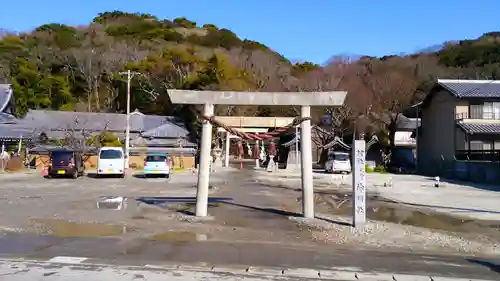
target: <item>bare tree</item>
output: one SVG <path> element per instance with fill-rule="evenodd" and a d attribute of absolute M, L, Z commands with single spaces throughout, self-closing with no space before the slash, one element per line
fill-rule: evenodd
<path fill-rule="evenodd" d="M 0 59 L 0 83 L 9 83 L 11 75 L 10 74 L 10 65 L 8 61 L 3 59 Z"/>
<path fill-rule="evenodd" d="M 359 73 L 359 76 L 362 82 L 370 92 L 369 98 L 371 107 L 370 117 L 375 121 L 387 128 L 389 136 L 389 149 L 394 148 L 394 138 L 397 127 L 398 119 L 402 113 L 414 100 L 414 95 L 418 88 L 420 81 L 418 74 L 418 67 L 412 60 L 396 57 L 385 61 L 369 61 L 364 64 Z"/>
<path fill-rule="evenodd" d="M 298 91 L 333 91 L 344 90 L 340 88 L 341 83 L 345 78 L 348 73 L 349 65 L 343 61 L 339 60 L 333 62 L 321 69 L 312 71 L 303 76 L 297 86 Z M 320 112 L 316 112 L 315 115 L 327 118 L 329 122 L 323 122 L 317 120 L 321 125 L 323 129 L 338 136 L 342 135 L 354 111 L 346 104 L 342 105 L 344 106 L 328 108 Z"/>
<path fill-rule="evenodd" d="M 99 144 L 91 142 L 96 135 L 100 135 L 108 130 L 109 121 L 104 122 L 99 130 L 93 128 L 89 128 L 89 120 L 87 119 L 75 117 L 70 121 L 60 128 L 56 130 L 48 128 L 37 128 L 31 133 L 32 145 L 35 146 L 42 146 L 68 148 L 79 152 L 85 155 L 89 155 L 92 151 L 94 149 L 98 148 Z"/>
<path fill-rule="evenodd" d="M 88 111 L 93 111 L 92 101 L 94 101 L 94 107 L 99 112 L 101 104 L 100 105 L 99 89 L 109 63 L 108 56 L 112 56 L 110 50 L 110 46 L 114 43 L 114 39 L 106 35 L 106 34 L 102 26 L 97 25 L 93 25 L 84 35 L 82 46 L 78 48 L 71 49 L 67 52 L 69 57 L 67 66 L 75 77 L 81 78 L 85 83 L 85 91 L 87 95 Z"/>
<path fill-rule="evenodd" d="M 313 132 L 313 141 L 321 150 L 320 164 L 326 160 L 329 148 L 327 146 L 334 141 L 342 138 L 345 132 L 350 129 L 353 116 L 353 110 L 346 104 L 339 107 L 333 107 L 314 112 L 313 115 L 320 118 L 314 122 L 318 124 Z M 340 59 L 332 60 L 330 64 L 318 70 L 313 70 L 301 77 L 301 81 L 297 85 L 298 91 L 331 91 L 344 90 L 340 88 L 341 83 L 348 73 L 350 67 L 349 63 Z"/>
<path fill-rule="evenodd" d="M 29 57 L 30 61 L 36 62 L 37 66 L 43 71 L 50 73 L 51 71 L 50 67 L 54 65 L 59 62 L 61 62 L 65 59 L 61 50 L 58 46 L 53 43 L 54 35 L 47 31 L 34 31 L 31 35 L 39 43 L 29 47 L 28 52 Z"/>
<path fill-rule="evenodd" d="M 251 77 L 255 91 L 282 91 L 288 87 L 292 79 L 292 68 L 288 65 L 275 54 L 262 50 L 252 50 L 234 49 L 230 51 L 229 56 L 230 62 L 237 67 L 245 70 L 247 75 Z"/>
<path fill-rule="evenodd" d="M 292 67 L 281 59 L 278 55 L 262 50 L 255 50 L 233 49 L 228 53 L 229 62 L 236 67 L 244 70 L 246 76 L 251 80 L 252 87 L 248 90 L 259 92 L 290 91 L 294 91 L 294 84 L 297 79 L 292 76 Z M 279 116 L 294 116 L 298 115 L 298 111 L 294 108 L 290 107 L 270 107 L 260 106 L 258 107 L 252 107 L 252 110 L 240 108 L 237 110 L 242 111 L 258 113 L 262 115 Z M 231 115 L 235 115 L 236 107 L 227 107 L 232 112 Z M 256 108 L 259 112 L 254 112 Z"/>
<path fill-rule="evenodd" d="M 119 75 L 120 70 L 122 70 L 126 64 L 132 62 L 137 63 L 146 56 L 148 52 L 144 50 L 141 50 L 137 42 L 118 42 L 114 41 L 109 45 L 106 58 L 107 62 L 104 66 L 104 77 L 107 89 L 104 103 L 106 107 L 110 108 L 114 101 L 118 98 L 119 92 L 117 83 L 117 79 L 121 80 L 126 83 L 123 77 Z"/>
<path fill-rule="evenodd" d="M 195 74 L 199 66 L 199 58 L 195 55 L 194 50 L 186 49 L 180 47 L 169 50 L 164 50 L 158 54 L 150 53 L 146 60 L 149 65 L 151 65 L 138 81 L 139 81 L 142 90 L 148 94 L 153 101 L 164 95 L 166 89 L 177 88 L 181 88 L 186 81 Z"/>

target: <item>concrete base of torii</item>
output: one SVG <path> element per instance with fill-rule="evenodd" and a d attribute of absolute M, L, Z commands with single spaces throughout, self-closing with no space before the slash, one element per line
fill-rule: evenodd
<path fill-rule="evenodd" d="M 301 163 L 301 159 L 300 154 L 297 154 L 295 150 L 290 150 L 288 154 L 286 166 L 286 169 L 284 170 L 291 171 L 297 171 L 299 170 L 301 166 L 300 163 Z"/>
<path fill-rule="evenodd" d="M 218 104 L 225 105 L 258 105 L 281 106 L 301 106 L 301 117 L 305 118 L 309 118 L 311 113 L 311 106 L 341 106 L 344 102 L 347 92 L 313 92 L 309 93 L 303 92 L 237 92 L 215 91 L 199 91 L 179 90 L 167 89 L 172 104 L 203 104 L 204 108 L 203 115 L 209 117 L 214 115 L 214 105 Z M 300 124 L 300 138 L 301 164 L 302 202 L 303 216 L 306 218 L 314 218 L 314 198 L 312 164 L 311 121 L 307 120 Z M 203 120 L 201 141 L 197 191 L 196 216 L 201 216 L 203 217 L 208 215 L 208 200 L 210 165 L 210 155 L 212 136 L 212 123 Z"/>

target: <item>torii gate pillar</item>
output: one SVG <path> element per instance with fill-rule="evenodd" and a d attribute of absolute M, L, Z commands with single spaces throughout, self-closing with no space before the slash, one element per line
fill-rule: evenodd
<path fill-rule="evenodd" d="M 169 89 L 168 92 L 171 102 L 175 104 L 204 104 L 204 116 L 213 116 L 214 105 L 262 105 L 301 106 L 301 117 L 310 117 L 310 106 L 324 106 L 328 107 L 341 106 L 344 102 L 347 92 L 342 91 L 334 92 L 238 92 L 212 91 L 200 91 L 178 90 Z M 301 123 L 301 140 L 302 202 L 303 216 L 306 218 L 314 218 L 314 197 L 312 167 L 311 123 L 309 120 Z M 203 121 L 197 191 L 196 216 L 203 217 L 207 216 L 210 166 L 210 156 L 212 129 L 212 125 L 208 121 Z"/>

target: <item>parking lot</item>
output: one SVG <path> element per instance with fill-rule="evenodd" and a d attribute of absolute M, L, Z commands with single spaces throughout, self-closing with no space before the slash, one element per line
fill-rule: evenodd
<path fill-rule="evenodd" d="M 1 197 L 0 212 L 5 215 L 0 217 L 0 230 L 14 231 L 31 227 L 39 220 L 58 220 L 62 221 L 108 223 L 128 225 L 140 224 L 141 220 L 133 219 L 142 216 L 148 211 L 146 206 L 142 206 L 136 199 L 142 197 L 192 197 L 196 195 L 196 187 L 197 175 L 190 172 L 183 172 L 172 173 L 171 178 L 143 178 L 140 173 L 129 174 L 124 178 L 108 178 L 96 177 L 91 174 L 77 179 L 67 178 L 43 178 L 40 173 L 21 173 L 0 175 L 0 187 Z M 119 211 L 107 209 L 98 209 L 96 204 L 99 199 L 106 196 L 116 196 L 128 198 L 126 208 Z M 211 178 L 211 184 L 224 181 L 224 176 L 214 173 Z M 161 210 L 154 210 L 161 220 Z"/>

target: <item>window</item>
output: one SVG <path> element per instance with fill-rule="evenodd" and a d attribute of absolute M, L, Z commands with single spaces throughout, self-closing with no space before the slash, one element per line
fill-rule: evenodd
<path fill-rule="evenodd" d="M 483 119 L 487 119 L 500 120 L 500 102 L 487 102 L 483 104 Z"/>
<path fill-rule="evenodd" d="M 73 152 L 52 152 L 51 156 L 52 158 L 52 163 L 56 164 L 61 164 L 65 165 L 69 164 L 71 160 L 73 157 Z"/>
<path fill-rule="evenodd" d="M 480 150 L 487 151 L 496 150 L 500 150 L 500 141 L 484 140 L 473 140 L 471 141 L 470 142 L 470 150 Z"/>
<path fill-rule="evenodd" d="M 146 162 L 165 162 L 167 158 L 166 156 L 160 155 L 148 155 L 146 158 Z"/>
<path fill-rule="evenodd" d="M 483 150 L 483 142 L 478 140 L 473 140 L 475 141 L 470 141 L 469 146 L 470 144 L 470 150 Z"/>
<path fill-rule="evenodd" d="M 122 152 L 119 150 L 101 150 L 99 158 L 102 159 L 118 159 L 122 158 Z"/>
<path fill-rule="evenodd" d="M 344 161 L 345 161 L 349 160 L 349 156 L 346 152 L 346 154 L 342 153 L 334 153 L 329 155 L 329 160 Z"/>
<path fill-rule="evenodd" d="M 470 111 L 469 109 L 470 114 L 470 118 L 473 119 L 482 119 L 483 117 L 483 104 L 472 104 L 471 102 L 470 107 Z"/>

